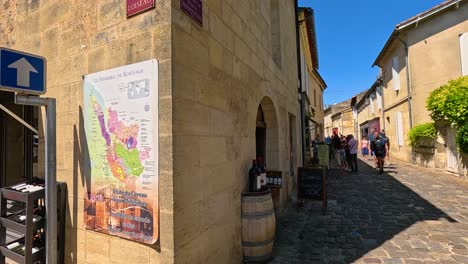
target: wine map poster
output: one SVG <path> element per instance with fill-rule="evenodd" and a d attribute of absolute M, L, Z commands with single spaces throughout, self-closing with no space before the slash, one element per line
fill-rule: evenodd
<path fill-rule="evenodd" d="M 158 151 L 158 60 L 150 60 L 134 64 L 86 75 L 84 81 L 84 107 L 83 111 L 86 140 L 86 146 L 89 153 L 90 175 L 90 181 L 85 189 L 84 202 L 84 222 L 86 228 L 92 230 L 148 244 L 153 244 L 158 240 L 159 220 L 158 188 L 159 182 Z"/>

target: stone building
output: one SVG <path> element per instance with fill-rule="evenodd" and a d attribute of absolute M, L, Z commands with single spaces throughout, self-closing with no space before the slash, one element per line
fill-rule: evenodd
<path fill-rule="evenodd" d="M 314 11 L 310 8 L 300 8 L 298 19 L 300 25 L 299 29 L 300 41 L 301 68 L 302 88 L 302 96 L 304 103 L 304 120 L 306 148 L 306 153 L 310 153 L 311 141 L 315 139 L 318 134 L 321 141 L 322 139 L 323 141 L 324 123 L 323 93 L 327 86 L 325 82 L 318 71 L 319 67 L 319 62 L 317 44 L 317 40 L 315 30 Z"/>
<path fill-rule="evenodd" d="M 283 185 L 280 195 L 281 201 L 286 201 L 294 186 L 294 171 L 300 162 L 300 118 L 298 98 L 298 74 L 295 26 L 296 20 L 294 1 L 269 0 L 265 1 L 195 1 L 165 0 L 155 1 L 154 8 L 133 16 L 126 16 L 127 1 L 117 0 L 79 1 L 59 0 L 29 1 L 12 0 L 2 2 L 2 13 L 0 17 L 0 46 L 40 55 L 47 59 L 47 96 L 57 98 L 57 177 L 68 184 L 66 236 L 66 263 L 239 263 L 242 258 L 241 235 L 241 193 L 247 190 L 247 172 L 255 156 L 264 156 L 267 169 L 282 171 Z M 83 76 L 101 71 L 157 58 L 159 96 L 156 103 L 159 108 L 159 237 L 155 245 L 148 245 L 84 229 L 84 197 L 90 173 L 83 113 Z M 28 114 L 26 108 L 14 110 L 31 116 L 30 120 L 43 132 L 42 117 L 37 111 Z M 29 144 L 25 133 L 19 136 L 10 131 L 17 143 L 8 145 L 20 149 Z M 202 4 L 202 13 L 181 10 L 181 4 L 188 2 Z M 38 165 L 34 171 L 34 176 L 44 177 L 43 158 L 39 155 Z M 5 105 L 13 104 L 12 94 L 1 92 L 0 99 Z M 11 129 L 16 125 L 12 119 L 3 116 L 0 121 L 6 122 Z M 7 164 L 3 154 L 3 167 L 10 171 L 19 164 Z M 43 135 L 39 136 L 39 153 L 44 152 Z M 3 180 L 3 184 L 12 183 L 14 179 Z M 317 110 L 322 102 L 317 98 Z M 311 65 L 313 71 L 319 65 Z"/>
<path fill-rule="evenodd" d="M 449 0 L 442 3 L 397 25 L 373 64 L 380 67 L 383 80 L 383 125 L 390 140 L 390 151 L 394 158 L 408 162 L 417 162 L 431 167 L 435 167 L 462 174 L 467 172 L 462 165 L 453 139 L 455 134 L 454 130 L 449 127 L 444 128 L 441 135 L 447 135 L 438 139 L 441 146 L 431 157 L 417 158 L 418 154 L 411 148 L 407 136 L 410 129 L 418 124 L 432 121 L 426 108 L 426 100 L 430 92 L 451 80 L 467 74 L 468 62 L 466 57 L 468 36 L 468 5 L 466 0 Z"/>
<path fill-rule="evenodd" d="M 355 124 L 356 130 L 355 134 L 357 135 L 359 139 L 370 134 L 375 131 L 381 132 L 381 124 L 383 121 L 381 117 L 383 108 L 382 101 L 382 90 L 380 84 L 380 80 L 377 80 L 366 92 L 359 100 L 356 96 L 356 102 L 352 109 L 355 111 Z"/>
<path fill-rule="evenodd" d="M 339 134 L 345 135 L 352 134 L 354 130 L 354 125 L 352 113 L 351 103 L 351 99 L 349 99 L 344 101 L 330 106 L 324 110 L 324 119 L 326 123 L 325 132 L 325 136 L 331 136 L 335 132 Z"/>

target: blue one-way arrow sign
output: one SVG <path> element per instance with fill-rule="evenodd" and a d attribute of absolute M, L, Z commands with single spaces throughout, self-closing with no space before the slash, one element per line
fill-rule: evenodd
<path fill-rule="evenodd" d="M 46 91 L 46 61 L 43 57 L 9 49 L 4 48 L 0 48 L 0 89 L 10 91 L 21 92 L 31 94 L 44 94 Z"/>

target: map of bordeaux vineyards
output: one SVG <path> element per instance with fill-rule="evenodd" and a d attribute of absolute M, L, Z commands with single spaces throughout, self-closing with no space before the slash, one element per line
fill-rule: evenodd
<path fill-rule="evenodd" d="M 90 180 L 85 187 L 85 195 L 84 220 L 86 228 L 101 232 L 151 244 L 157 241 L 158 237 L 158 116 L 157 102 L 158 98 L 157 60 L 151 60 L 135 64 L 87 75 L 84 84 L 84 120 L 87 148 L 89 154 Z"/>

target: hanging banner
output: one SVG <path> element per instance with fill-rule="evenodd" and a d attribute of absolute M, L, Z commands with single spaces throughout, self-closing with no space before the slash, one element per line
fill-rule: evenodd
<path fill-rule="evenodd" d="M 86 75 L 84 81 L 84 103 L 83 116 L 86 139 L 82 141 L 83 147 L 89 154 L 89 161 L 90 177 L 86 184 L 84 199 L 84 222 L 87 229 L 117 236 L 144 243 L 153 244 L 158 240 L 159 221 L 158 184 L 159 179 L 158 156 L 158 60 L 150 60 L 134 64 Z"/>

